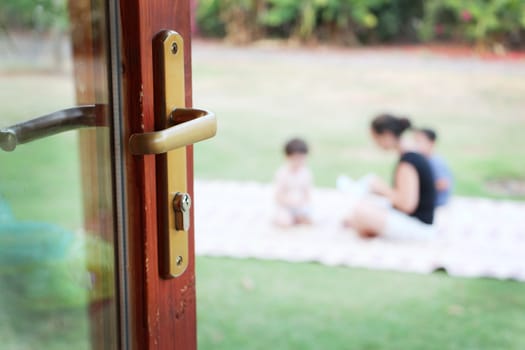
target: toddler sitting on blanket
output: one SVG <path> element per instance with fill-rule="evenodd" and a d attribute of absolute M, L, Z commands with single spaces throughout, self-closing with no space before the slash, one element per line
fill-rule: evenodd
<path fill-rule="evenodd" d="M 311 192 L 313 185 L 313 178 L 311 172 L 306 164 L 308 152 L 308 147 L 305 141 L 299 138 L 295 138 L 287 142 L 284 149 L 285 157 L 285 163 L 280 167 L 276 173 L 274 181 L 275 191 L 276 210 L 274 222 L 277 226 L 284 227 L 288 227 L 301 224 L 311 224 L 312 220 L 311 199 Z"/>

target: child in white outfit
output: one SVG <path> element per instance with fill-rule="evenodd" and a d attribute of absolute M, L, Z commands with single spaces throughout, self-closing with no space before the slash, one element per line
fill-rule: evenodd
<path fill-rule="evenodd" d="M 313 177 L 306 163 L 308 151 L 308 146 L 303 140 L 295 138 L 287 142 L 284 149 L 286 158 L 285 164 L 280 167 L 276 173 L 274 182 L 275 188 L 275 197 L 277 209 L 274 221 L 277 226 L 284 227 L 289 227 L 294 225 L 307 224 L 311 224 L 311 191 L 313 187 Z"/>

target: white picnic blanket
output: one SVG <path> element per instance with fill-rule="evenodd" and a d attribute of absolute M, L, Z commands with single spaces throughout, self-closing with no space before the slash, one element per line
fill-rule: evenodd
<path fill-rule="evenodd" d="M 374 239 L 361 239 L 353 232 L 342 227 L 341 218 L 348 209 L 350 200 L 348 196 L 334 189 L 316 189 L 313 195 L 314 225 L 283 230 L 275 227 L 271 222 L 273 206 L 271 185 L 249 182 L 199 181 L 195 182 L 196 232 L 196 251 L 197 255 L 278 260 L 293 262 L 315 262 L 332 266 L 336 265 L 424 273 L 430 273 L 438 269 L 445 269 L 450 275 L 469 277 L 488 277 L 525 281 L 525 202 L 504 201 L 475 198 L 455 197 L 445 210 L 438 213 L 437 218 L 438 238 L 427 242 L 395 241 L 378 238 Z"/>

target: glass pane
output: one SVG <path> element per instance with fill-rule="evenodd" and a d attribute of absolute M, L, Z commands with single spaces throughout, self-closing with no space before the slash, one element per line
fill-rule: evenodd
<path fill-rule="evenodd" d="M 30 0 L 22 1 L 0 0 L 0 128 L 7 128 L 19 123 L 26 127 L 33 118 L 71 107 L 97 104 L 96 108 L 84 108 L 92 114 L 66 131 L 21 144 L 26 137 L 14 128 L 0 131 L 0 158 L 0 336 L 2 349 L 95 349 L 115 348 L 117 344 L 117 324 L 114 234 L 112 172 L 109 122 L 103 120 L 110 109 L 110 78 L 108 65 L 106 12 L 102 1 L 80 0 Z M 53 128 L 46 130 L 41 123 L 33 124 L 32 135 L 42 136 L 53 133 Z M 9 151 L 13 132 L 17 133 L 19 143 L 14 150 Z"/>

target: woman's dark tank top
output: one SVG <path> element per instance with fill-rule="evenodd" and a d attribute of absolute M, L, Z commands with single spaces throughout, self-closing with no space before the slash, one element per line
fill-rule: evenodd
<path fill-rule="evenodd" d="M 398 165 L 399 164 L 405 162 L 411 164 L 416 169 L 419 180 L 419 202 L 414 212 L 408 214 L 413 217 L 414 217 L 427 224 L 433 224 L 436 192 L 432 171 L 430 165 L 425 157 L 418 153 L 412 152 L 408 152 L 401 155 Z"/>

